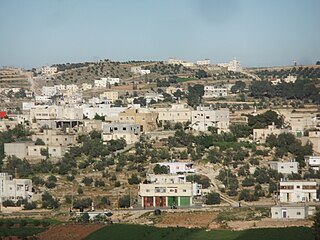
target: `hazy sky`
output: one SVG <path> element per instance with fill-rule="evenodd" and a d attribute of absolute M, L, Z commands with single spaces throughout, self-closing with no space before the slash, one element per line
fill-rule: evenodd
<path fill-rule="evenodd" d="M 313 64 L 320 59 L 320 0 L 111 0 L 0 0 L 0 66 L 19 66 L 28 68 L 57 63 L 92 61 L 107 58 L 113 60 L 165 60 L 171 57 L 193 61 L 210 57 L 212 63 L 219 63 L 229 61 L 235 57 L 241 61 L 243 66 L 260 66 L 291 65 L 295 59 L 298 64 Z"/>

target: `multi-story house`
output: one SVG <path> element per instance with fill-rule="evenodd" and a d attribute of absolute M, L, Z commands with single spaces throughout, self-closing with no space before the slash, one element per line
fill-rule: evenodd
<path fill-rule="evenodd" d="M 32 197 L 32 180 L 28 179 L 13 179 L 12 176 L 7 173 L 0 173 L 0 194 L 1 202 L 2 202 L 6 200 L 10 200 L 14 202 L 24 199 L 28 199 Z"/>
<path fill-rule="evenodd" d="M 129 108 L 131 109 L 127 109 L 119 114 L 119 122 L 131 123 L 135 123 L 136 124 L 141 125 L 141 131 L 144 132 L 149 132 L 156 129 L 157 125 L 156 120 L 157 122 L 158 113 L 147 111 L 145 109 L 141 109 Z"/>
<path fill-rule="evenodd" d="M 279 198 L 280 202 L 285 203 L 310 202 L 313 201 L 318 201 L 317 192 L 317 182 L 315 181 L 299 181 L 293 180 L 291 181 L 280 181 L 279 188 Z"/>
<path fill-rule="evenodd" d="M 193 163 L 191 162 L 163 162 L 159 163 L 156 164 L 159 164 L 161 166 L 167 166 L 170 174 L 187 173 L 195 173 L 196 171 L 193 167 Z"/>
<path fill-rule="evenodd" d="M 305 161 L 307 165 L 308 166 L 312 168 L 313 170 L 318 171 L 320 168 L 320 156 L 305 156 Z"/>
<path fill-rule="evenodd" d="M 102 127 L 103 129 L 102 134 L 102 138 L 104 142 L 107 142 L 111 140 L 114 140 L 123 138 L 126 142 L 128 144 L 132 144 L 138 141 L 141 134 L 140 127 L 141 126 L 137 124 L 127 123 L 113 122 L 115 123 L 103 123 Z"/>
<path fill-rule="evenodd" d="M 272 134 L 276 136 L 280 135 L 282 133 L 287 133 L 291 131 L 288 129 L 277 128 L 274 124 L 270 125 L 269 124 L 268 128 L 264 129 L 253 129 L 253 140 L 260 143 L 265 143 L 268 136 L 272 135 Z"/>
<path fill-rule="evenodd" d="M 298 162 L 292 161 L 288 162 L 272 161 L 270 163 L 269 161 L 270 168 L 277 171 L 278 173 L 287 174 L 298 173 Z"/>
<path fill-rule="evenodd" d="M 224 109 L 214 110 L 208 107 L 199 107 L 198 105 L 197 110 L 192 111 L 192 115 L 190 128 L 197 131 L 208 131 L 208 127 L 214 127 L 218 129 L 218 132 L 227 131 L 228 131 L 229 127 L 229 109 Z"/>
<path fill-rule="evenodd" d="M 44 129 L 42 133 L 34 134 L 32 136 L 32 140 L 35 141 L 38 139 L 40 139 L 46 144 L 44 145 L 59 146 L 64 146 L 73 145 L 77 143 L 77 135 L 75 134 L 66 134 L 60 131 L 52 129 Z"/>
<path fill-rule="evenodd" d="M 191 108 L 184 104 L 173 104 L 172 103 L 171 108 L 149 108 L 150 111 L 158 113 L 158 121 L 165 122 L 177 122 L 184 123 L 190 121 L 191 121 Z"/>
<path fill-rule="evenodd" d="M 154 207 L 177 206 L 190 206 L 194 205 L 193 199 L 197 196 L 201 196 L 201 185 L 196 183 L 187 182 L 184 175 L 180 176 L 176 175 L 151 175 L 147 180 L 149 183 L 139 185 L 139 195 L 142 199 L 142 207 Z"/>
<path fill-rule="evenodd" d="M 101 97 L 99 98 L 105 100 L 109 103 L 113 103 L 117 100 L 119 99 L 119 95 L 118 92 L 112 91 L 108 92 L 110 91 L 106 92 L 105 92 L 99 95 Z"/>
<path fill-rule="evenodd" d="M 209 86 L 204 86 L 204 94 L 203 98 L 212 98 L 227 97 L 228 93 L 227 92 L 227 88 L 223 87 Z"/>

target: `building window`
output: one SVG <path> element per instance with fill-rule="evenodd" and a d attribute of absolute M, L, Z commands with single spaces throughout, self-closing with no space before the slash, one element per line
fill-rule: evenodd
<path fill-rule="evenodd" d="M 183 192 L 186 192 L 186 189 L 183 189 Z"/>
<path fill-rule="evenodd" d="M 297 215 L 301 215 L 301 212 L 297 212 Z"/>
<path fill-rule="evenodd" d="M 278 212 L 275 212 L 275 215 L 278 215 Z"/>
<path fill-rule="evenodd" d="M 150 189 L 146 189 L 146 192 L 150 192 Z"/>
<path fill-rule="evenodd" d="M 123 127 L 123 131 L 126 131 L 127 130 L 126 127 Z"/>
<path fill-rule="evenodd" d="M 300 190 L 300 186 L 296 186 L 298 190 L 299 188 Z"/>

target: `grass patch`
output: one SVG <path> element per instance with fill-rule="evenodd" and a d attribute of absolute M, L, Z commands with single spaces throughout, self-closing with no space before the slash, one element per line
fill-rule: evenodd
<path fill-rule="evenodd" d="M 208 231 L 201 229 L 171 228 L 159 228 L 148 226 L 135 225 L 117 224 L 104 227 L 89 235 L 85 240 L 97 240 L 102 239 L 106 240 L 117 239 L 144 240 L 152 239 L 153 240 L 167 239 L 184 240 L 224 240 L 273 240 L 277 239 L 286 240 L 304 240 L 313 239 L 313 230 L 309 228 L 303 227 L 278 228 L 256 229 L 252 229 L 243 231 L 221 230 L 216 230 Z"/>
<path fill-rule="evenodd" d="M 1 237 L 14 236 L 20 237 L 22 238 L 36 235 L 43 231 L 47 230 L 47 228 L 41 227 L 32 227 L 26 226 L 28 227 L 22 227 L 4 228 L 0 228 L 0 235 Z"/>
<path fill-rule="evenodd" d="M 41 219 L 20 218 L 16 218 L 14 219 L 1 219 L 0 222 L 0 237 L 15 236 L 23 238 L 35 235 L 48 229 L 49 226 L 61 223 L 57 220 L 53 219 L 45 219 L 39 220 Z"/>
<path fill-rule="evenodd" d="M 251 209 L 247 208 L 238 208 L 227 210 L 221 211 L 217 216 L 216 220 L 219 222 L 238 221 L 242 221 L 259 220 L 261 219 L 269 216 L 269 210 L 266 208 L 260 207 L 256 207 L 253 212 Z"/>

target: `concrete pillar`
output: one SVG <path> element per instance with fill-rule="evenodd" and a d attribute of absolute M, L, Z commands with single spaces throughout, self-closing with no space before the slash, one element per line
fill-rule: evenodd
<path fill-rule="evenodd" d="M 153 197 L 153 205 L 155 208 L 156 204 L 156 197 Z"/>

